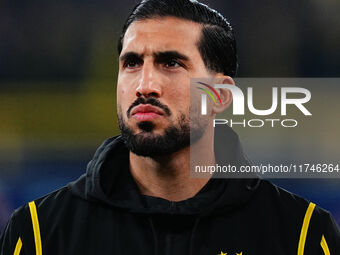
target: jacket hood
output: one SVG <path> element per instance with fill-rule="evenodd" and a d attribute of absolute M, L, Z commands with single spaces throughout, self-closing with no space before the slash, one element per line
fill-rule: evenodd
<path fill-rule="evenodd" d="M 122 137 L 119 135 L 108 139 L 98 148 L 93 158 L 88 164 L 86 174 L 82 175 L 79 179 L 69 184 L 68 186 L 73 194 L 87 200 L 103 203 L 111 206 L 137 213 L 153 214 L 157 213 L 164 214 L 201 215 L 223 213 L 227 210 L 233 209 L 244 204 L 252 197 L 260 183 L 260 179 L 256 177 L 244 179 L 219 179 L 211 178 L 205 186 L 193 197 L 183 201 L 177 202 L 170 201 L 160 198 L 142 195 L 139 190 L 129 170 L 129 151 L 126 147 Z M 219 139 L 215 139 L 215 154 L 216 160 L 219 165 L 227 164 L 236 165 L 250 165 L 242 150 L 238 136 L 230 127 L 225 125 L 216 127 L 215 132 L 218 132 Z M 223 150 L 216 151 L 216 148 L 223 148 Z"/>

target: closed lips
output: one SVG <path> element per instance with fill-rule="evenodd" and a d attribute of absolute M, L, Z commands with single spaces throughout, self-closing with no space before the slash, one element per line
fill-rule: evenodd
<path fill-rule="evenodd" d="M 131 113 L 131 115 L 134 115 L 138 113 L 155 113 L 160 115 L 164 115 L 164 112 L 160 109 L 157 107 L 156 107 L 149 105 L 141 105 L 134 107 Z"/>

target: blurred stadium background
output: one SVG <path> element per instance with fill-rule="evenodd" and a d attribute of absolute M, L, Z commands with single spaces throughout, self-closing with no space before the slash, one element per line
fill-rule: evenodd
<path fill-rule="evenodd" d="M 85 171 L 86 165 L 97 147 L 105 138 L 119 134 L 116 120 L 115 91 L 117 72 L 116 41 L 125 18 L 136 2 L 131 0 L 117 1 L 62 0 L 57 2 L 51 1 L 1 1 L 0 6 L 0 228 L 0 233 L 13 210 L 21 205 L 58 188 L 75 179 Z M 231 21 L 236 33 L 239 55 L 239 77 L 340 77 L 340 65 L 340 2 L 336 0 L 285 0 L 234 1 L 208 0 L 203 2 L 220 11 Z M 332 140 L 333 144 L 339 144 L 339 104 L 330 104 L 335 114 L 329 123 L 315 122 L 314 131 L 325 138 L 326 146 L 317 147 L 319 140 L 312 142 L 313 132 L 299 139 L 286 133 L 276 135 L 286 146 L 274 142 L 275 150 L 266 150 L 266 144 L 274 145 L 266 138 L 247 132 L 242 136 L 248 150 L 260 160 L 262 155 L 276 162 L 296 157 L 292 151 L 304 150 L 306 156 L 322 150 L 323 154 L 339 155 L 338 146 L 327 146 L 327 141 Z M 332 212 L 340 224 L 340 181 L 335 179 L 305 179 L 293 180 L 282 179 L 273 181 L 287 189 L 305 197 Z M 323 100 L 319 100 L 320 107 L 325 107 L 333 99 L 338 102 L 339 88 L 323 95 Z M 253 147 L 257 144 L 262 144 L 262 151 Z M 299 133 L 308 133 L 308 126 Z"/>

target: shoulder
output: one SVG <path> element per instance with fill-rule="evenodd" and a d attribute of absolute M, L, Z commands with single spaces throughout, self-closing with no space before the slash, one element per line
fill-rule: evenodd
<path fill-rule="evenodd" d="M 31 229 L 35 218 L 40 222 L 50 219 L 55 219 L 52 221 L 57 221 L 58 217 L 62 217 L 68 212 L 72 211 L 74 207 L 78 207 L 82 204 L 87 202 L 83 199 L 74 195 L 71 191 L 67 185 L 61 188 L 43 196 L 27 203 L 15 210 L 12 215 L 9 223 L 13 226 L 18 226 L 18 231 L 22 231 L 26 229 Z"/>
<path fill-rule="evenodd" d="M 310 213 L 315 218 L 325 219 L 325 218 L 329 217 L 330 213 L 316 204 L 314 202 L 300 196 L 282 188 L 278 186 L 267 180 L 262 180 L 258 192 L 258 198 L 263 200 L 267 203 L 269 207 L 272 207 L 286 215 L 292 214 L 297 215 L 304 215 L 305 217 L 306 213 Z"/>
<path fill-rule="evenodd" d="M 321 255 L 328 250 L 333 251 L 331 254 L 339 254 L 336 252 L 340 252 L 340 235 L 339 228 L 329 211 L 322 208 L 313 202 L 286 190 L 266 180 L 263 180 L 258 191 L 258 200 L 263 200 L 266 204 L 271 217 L 280 222 L 279 225 L 283 230 L 286 228 L 292 229 L 296 228 L 299 240 L 299 250 L 305 250 L 306 254 L 312 253 L 319 249 Z"/>
<path fill-rule="evenodd" d="M 267 180 L 262 180 L 259 189 L 259 196 L 264 197 L 273 204 L 280 207 L 282 209 L 290 209 L 288 210 L 294 209 L 294 211 L 298 210 L 305 210 L 309 204 L 311 202 L 306 199 L 300 196 L 282 188 Z"/>
<path fill-rule="evenodd" d="M 60 207 L 61 204 L 66 204 L 68 200 L 72 199 L 72 195 L 67 187 L 63 187 L 43 196 L 23 205 L 15 210 L 12 215 L 11 217 L 11 221 L 13 222 L 17 222 L 26 221 L 32 210 L 37 210 L 37 208 L 45 209 L 49 208 L 53 209 L 55 207 Z"/>
<path fill-rule="evenodd" d="M 25 204 L 14 211 L 0 240 L 0 254 L 10 254 L 14 251 L 20 252 L 21 250 L 25 254 L 31 254 L 36 250 L 42 249 L 42 238 L 46 240 L 52 233 L 58 232 L 61 227 L 69 225 L 73 221 L 75 217 L 79 217 L 81 211 L 87 211 L 85 207 L 88 206 L 89 202 L 82 198 L 73 194 L 68 186 L 65 186 L 44 196 Z"/>
<path fill-rule="evenodd" d="M 37 208 L 49 206 L 52 208 L 61 201 L 64 197 L 70 196 L 69 192 L 66 187 L 64 187 L 45 196 L 36 200 L 26 204 L 20 207 L 14 211 L 1 237 L 0 242 L 0 254 L 10 254 L 14 252 L 18 252 L 14 254 L 19 254 L 21 250 L 25 254 L 31 254 L 35 250 L 36 236 L 40 236 L 40 230 L 39 225 L 40 215 Z M 41 214 L 44 215 L 45 213 Z"/>

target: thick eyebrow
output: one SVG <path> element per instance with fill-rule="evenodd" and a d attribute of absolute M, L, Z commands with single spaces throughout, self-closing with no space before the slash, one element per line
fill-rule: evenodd
<path fill-rule="evenodd" d="M 189 57 L 185 55 L 180 53 L 177 51 L 166 51 L 164 52 L 157 52 L 153 54 L 154 57 L 156 62 L 159 63 L 163 63 L 170 60 L 181 60 L 188 61 L 189 59 Z"/>
<path fill-rule="evenodd" d="M 165 51 L 163 52 L 157 52 L 153 54 L 154 59 L 155 57 L 155 62 L 159 63 L 163 63 L 168 61 L 171 60 L 179 60 L 188 61 L 189 59 L 189 57 L 176 51 Z M 124 62 L 129 59 L 143 59 L 143 54 L 139 54 L 135 52 L 128 52 L 119 57 L 119 61 L 122 62 Z"/>
<path fill-rule="evenodd" d="M 129 59 L 142 59 L 143 57 L 143 55 L 133 52 L 128 52 L 119 57 L 119 61 L 122 62 L 124 62 Z"/>

